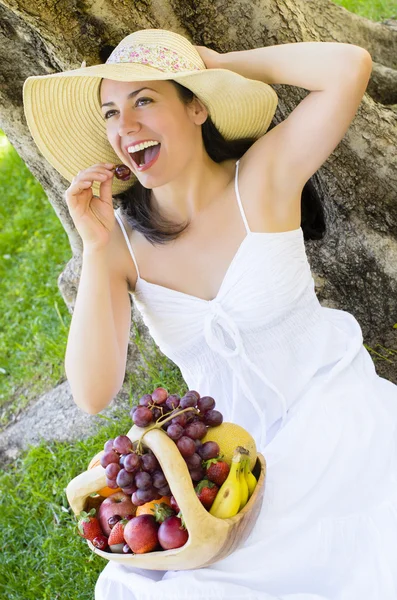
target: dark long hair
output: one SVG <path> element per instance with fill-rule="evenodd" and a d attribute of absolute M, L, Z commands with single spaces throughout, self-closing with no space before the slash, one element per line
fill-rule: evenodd
<path fill-rule="evenodd" d="M 190 222 L 178 223 L 165 219 L 153 205 L 151 201 L 151 190 L 144 187 L 137 179 L 132 186 L 114 197 L 119 201 L 126 219 L 130 226 L 144 235 L 147 240 L 154 245 L 161 244 L 174 240 L 186 230 Z M 252 139 L 225 140 L 209 117 L 202 126 L 202 134 L 205 150 L 213 161 L 218 163 L 230 159 L 240 159 L 256 140 Z M 305 185 L 302 191 L 301 208 L 301 224 L 305 240 L 322 238 L 326 230 L 324 211 L 320 198 L 313 183 L 310 179 Z M 175 87 L 182 102 L 188 105 L 193 99 L 195 94 L 175 81 L 169 80 Z"/>

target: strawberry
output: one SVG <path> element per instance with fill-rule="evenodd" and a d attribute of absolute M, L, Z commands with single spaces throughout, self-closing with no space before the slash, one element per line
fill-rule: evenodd
<path fill-rule="evenodd" d="M 165 503 L 155 503 L 154 506 L 154 510 L 151 511 L 154 515 L 156 522 L 162 523 L 163 522 L 169 517 L 175 515 L 175 511 L 169 506 Z"/>
<path fill-rule="evenodd" d="M 228 476 L 230 471 L 229 465 L 224 461 L 218 458 L 214 459 L 210 459 L 207 461 L 205 461 L 206 471 L 206 477 L 211 481 L 215 483 L 220 487 L 224 483 Z"/>
<path fill-rule="evenodd" d="M 108 546 L 120 544 L 125 544 L 124 533 L 124 528 L 128 520 L 126 519 L 122 519 L 117 522 L 111 530 L 108 540 Z"/>
<path fill-rule="evenodd" d="M 102 536 L 103 534 L 100 524 L 97 518 L 94 516 L 96 512 L 95 508 L 92 508 L 87 514 L 84 510 L 79 514 L 80 518 L 78 524 L 78 530 L 81 536 L 90 541 L 91 541 L 98 536 Z"/>
<path fill-rule="evenodd" d="M 206 479 L 202 479 L 198 484 L 195 489 L 197 495 L 200 501 L 208 511 L 211 507 L 220 488 L 212 482 Z"/>

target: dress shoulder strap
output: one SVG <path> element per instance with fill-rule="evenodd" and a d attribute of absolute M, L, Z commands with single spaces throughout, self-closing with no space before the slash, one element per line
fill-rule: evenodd
<path fill-rule="evenodd" d="M 115 210 L 115 216 L 119 224 L 122 231 L 128 247 L 130 253 L 136 268 L 138 278 L 140 278 L 140 275 L 138 265 L 127 233 L 119 212 L 120 209 L 116 209 L 118 210 Z"/>
<path fill-rule="evenodd" d="M 250 231 L 250 230 L 246 217 L 242 204 L 239 192 L 238 185 L 238 173 L 239 163 L 239 159 L 236 163 L 235 180 L 235 191 L 240 211 L 247 233 L 251 232 Z"/>

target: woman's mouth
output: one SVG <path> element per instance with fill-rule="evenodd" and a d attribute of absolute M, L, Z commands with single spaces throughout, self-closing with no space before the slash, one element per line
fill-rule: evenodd
<path fill-rule="evenodd" d="M 148 170 L 156 161 L 159 155 L 161 143 L 152 141 L 154 142 L 149 141 L 135 146 L 131 146 L 128 148 L 128 152 L 134 165 L 136 170 L 140 172 Z"/>

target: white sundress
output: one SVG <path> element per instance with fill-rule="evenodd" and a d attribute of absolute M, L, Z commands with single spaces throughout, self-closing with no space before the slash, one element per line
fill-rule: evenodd
<path fill-rule="evenodd" d="M 251 233 L 238 191 L 238 161 L 235 180 L 236 197 L 247 232 L 225 275 L 217 296 L 211 302 L 143 280 L 120 215 L 115 211 L 139 275 L 133 299 L 158 347 L 179 367 L 189 388 L 214 397 L 225 421 L 238 423 L 250 432 L 267 461 L 267 481 L 262 509 L 252 532 L 244 545 L 226 558 L 209 567 L 186 571 L 154 571 L 135 569 L 109 562 L 99 577 L 95 590 L 95 600 L 397 600 L 397 448 L 396 444 L 397 386 L 377 375 L 370 356 L 364 347 L 361 328 L 355 318 L 345 311 L 322 307 L 316 296 L 301 229 L 278 233 Z"/>

